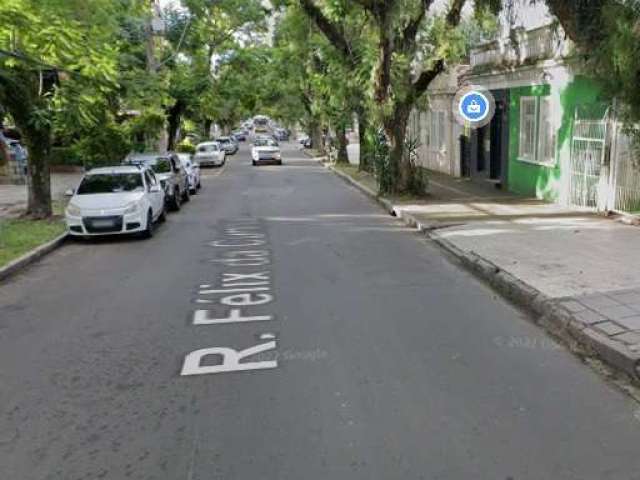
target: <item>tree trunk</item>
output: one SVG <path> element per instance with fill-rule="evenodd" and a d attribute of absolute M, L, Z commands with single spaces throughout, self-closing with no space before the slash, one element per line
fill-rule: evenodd
<path fill-rule="evenodd" d="M 320 124 L 317 121 L 313 120 L 310 124 L 310 131 L 312 147 L 314 149 L 321 154 L 325 154 L 322 129 Z"/>
<path fill-rule="evenodd" d="M 367 135 L 369 127 L 369 121 L 367 112 L 364 107 L 359 107 L 356 111 L 358 122 L 359 150 L 359 170 L 368 172 L 372 172 L 373 164 L 372 154 L 369 142 L 367 139 Z"/>
<path fill-rule="evenodd" d="M 26 128 L 22 126 L 21 130 L 24 136 L 29 151 L 27 185 L 28 185 L 28 199 L 27 214 L 35 218 L 45 218 L 52 215 L 49 159 L 51 138 L 49 128 L 42 131 Z"/>
<path fill-rule="evenodd" d="M 338 145 L 338 150 L 337 154 L 336 163 L 348 164 L 349 163 L 347 147 L 348 143 L 348 140 L 346 136 L 346 128 L 344 123 L 342 123 L 336 128 L 336 133 Z"/>
<path fill-rule="evenodd" d="M 167 149 L 170 151 L 174 151 L 176 146 L 177 134 L 180 126 L 181 118 L 183 110 L 183 104 L 179 99 L 169 110 L 168 114 L 167 131 Z"/>
<path fill-rule="evenodd" d="M 35 111 L 46 111 L 47 107 L 40 93 L 39 77 L 31 71 L 21 71 L 16 77 L 6 84 L 0 83 L 0 98 L 12 116 L 29 152 L 27 176 L 28 195 L 27 214 L 35 218 L 46 218 L 52 215 L 49 158 L 52 132 L 48 122 L 34 122 Z"/>
<path fill-rule="evenodd" d="M 205 139 L 209 139 L 210 135 L 211 128 L 212 124 L 213 123 L 211 119 L 205 119 L 204 124 L 204 133 Z"/>
<path fill-rule="evenodd" d="M 389 146 L 389 181 L 388 186 L 389 191 L 384 193 L 422 193 L 416 191 L 418 184 L 416 177 L 416 169 L 409 158 L 405 149 L 405 141 L 410 109 L 403 105 L 397 105 L 392 115 L 385 116 L 383 120 L 386 138 Z"/>

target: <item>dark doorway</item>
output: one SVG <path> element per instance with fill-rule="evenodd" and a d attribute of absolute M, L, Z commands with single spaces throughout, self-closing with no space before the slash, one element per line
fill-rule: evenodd
<path fill-rule="evenodd" d="M 463 167 L 463 172 L 468 176 L 481 180 L 491 181 L 499 188 L 505 187 L 507 179 L 508 153 L 508 90 L 496 90 L 491 92 L 494 96 L 496 106 L 494 116 L 489 124 L 472 132 L 467 142 L 469 167 L 466 172 Z M 463 163 L 465 157 L 461 150 Z"/>

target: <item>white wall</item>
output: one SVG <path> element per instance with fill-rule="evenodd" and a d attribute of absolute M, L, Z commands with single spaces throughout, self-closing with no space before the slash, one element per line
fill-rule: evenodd
<path fill-rule="evenodd" d="M 509 37 L 509 33 L 511 29 L 522 28 L 529 30 L 535 29 L 549 24 L 554 21 L 554 17 L 550 15 L 549 11 L 545 3 L 541 1 L 537 1 L 533 3 L 529 0 L 510 0 L 511 6 L 505 6 L 500 14 L 499 19 L 500 26 L 499 37 L 505 39 Z"/>

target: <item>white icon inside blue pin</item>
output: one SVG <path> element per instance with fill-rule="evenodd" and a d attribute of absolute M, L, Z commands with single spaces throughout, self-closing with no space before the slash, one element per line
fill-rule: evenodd
<path fill-rule="evenodd" d="M 478 122 L 483 120 L 488 114 L 490 109 L 490 105 L 488 100 L 483 93 L 476 91 L 470 91 L 461 98 L 459 104 L 459 111 L 461 116 L 466 120 L 470 122 Z"/>

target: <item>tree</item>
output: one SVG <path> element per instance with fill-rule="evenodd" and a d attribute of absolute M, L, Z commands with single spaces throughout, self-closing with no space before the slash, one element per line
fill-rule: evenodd
<path fill-rule="evenodd" d="M 351 2 L 358 5 L 366 15 L 376 38 L 376 62 L 371 81 L 374 104 L 382 124 L 390 151 L 389 166 L 389 182 L 381 185 L 393 193 L 421 190 L 421 184 L 417 181 L 416 168 L 405 153 L 405 138 L 410 110 L 436 76 L 444 70 L 446 61 L 455 56 L 452 39 L 455 34 L 454 30 L 460 22 L 462 9 L 466 0 L 452 0 L 444 16 L 430 11 L 434 0 L 356 0 Z M 337 7 L 344 8 L 344 2 L 329 2 L 319 5 L 313 0 L 298 0 L 301 6 L 335 48 L 347 58 L 351 57 L 349 44 L 340 26 L 335 23 L 326 12 Z M 351 59 L 357 64 L 360 59 Z M 429 43 L 422 42 L 425 38 Z"/>
<path fill-rule="evenodd" d="M 549 9 L 556 17 L 570 39 L 576 44 L 578 51 L 586 61 L 587 71 L 599 80 L 605 91 L 610 97 L 619 99 L 623 117 L 627 119 L 630 125 L 640 122 L 640 6 L 636 0 L 546 0 Z"/>
<path fill-rule="evenodd" d="M 28 189 L 28 214 L 42 218 L 51 215 L 49 159 L 54 124 L 58 116 L 66 115 L 79 124 L 89 124 L 96 120 L 93 114 L 107 92 L 114 88 L 116 72 L 115 51 L 110 42 L 116 26 L 112 20 L 117 8 L 127 8 L 126 1 L 116 5 L 106 0 L 81 1 L 77 0 L 14 0 L 0 4 L 0 17 L 4 20 L 0 25 L 0 103 L 4 105 L 21 132 L 29 150 Z"/>
<path fill-rule="evenodd" d="M 189 22 L 187 35 L 182 36 L 183 28 L 178 24 L 177 28 L 170 28 L 169 40 L 174 50 L 181 49 L 181 56 L 175 56 L 177 63 L 182 63 L 182 73 L 189 76 L 175 75 L 171 77 L 174 102 L 170 108 L 170 115 L 174 117 L 173 124 L 179 124 L 179 119 L 184 113 L 199 120 L 203 126 L 206 136 L 212 122 L 219 119 L 212 116 L 222 111 L 219 107 L 223 100 L 216 88 L 216 63 L 244 48 L 250 48 L 266 40 L 263 36 L 267 33 L 266 16 L 268 11 L 260 0 L 184 0 L 182 5 L 188 9 L 188 14 L 178 14 Z M 213 108 L 212 103 L 216 103 L 217 107 Z"/>

